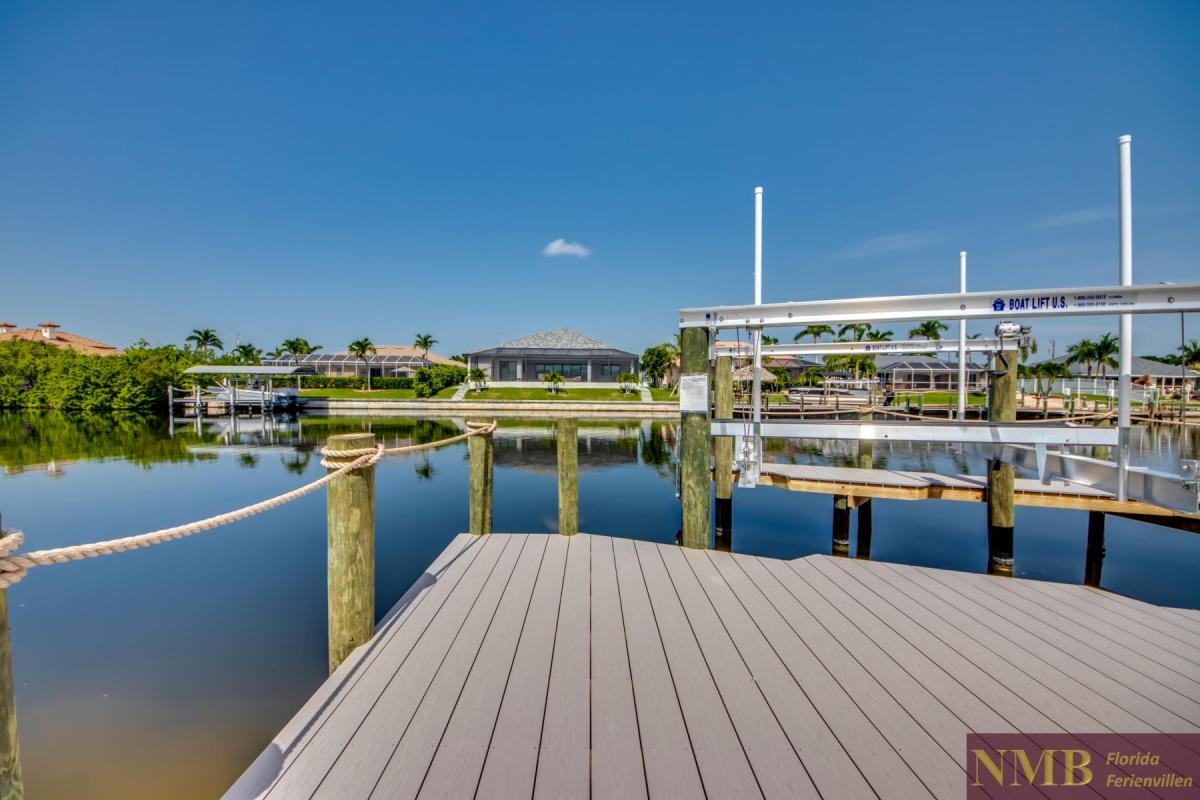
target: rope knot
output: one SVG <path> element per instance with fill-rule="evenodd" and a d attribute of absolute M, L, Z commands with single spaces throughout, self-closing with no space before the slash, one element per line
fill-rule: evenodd
<path fill-rule="evenodd" d="M 10 557 L 24 542 L 24 536 L 22 532 L 13 530 L 6 533 L 0 538 L 0 588 L 6 588 L 19 582 L 27 573 L 26 567 L 20 563 L 20 557 L 14 558 Z"/>

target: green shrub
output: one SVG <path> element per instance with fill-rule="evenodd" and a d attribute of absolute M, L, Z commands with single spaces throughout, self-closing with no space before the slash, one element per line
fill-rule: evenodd
<path fill-rule="evenodd" d="M 417 397 L 425 398 L 434 396 L 443 389 L 463 383 L 466 379 L 467 371 L 465 366 L 437 364 L 418 369 L 414 377 L 412 386 L 415 390 Z"/>
<path fill-rule="evenodd" d="M 364 386 L 365 376 L 319 376 L 302 376 L 301 381 L 302 388 L 323 389 L 333 388 L 362 389 Z M 414 379 L 410 377 L 372 377 L 372 389 L 411 389 L 414 385 Z M 291 380 L 286 378 L 276 380 L 282 385 L 284 381 Z"/>

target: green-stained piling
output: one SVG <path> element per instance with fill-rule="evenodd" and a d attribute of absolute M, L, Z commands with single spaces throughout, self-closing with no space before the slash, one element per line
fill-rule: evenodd
<path fill-rule="evenodd" d="M 573 535 L 578 533 L 578 445 L 577 420 L 573 418 L 558 420 L 557 427 L 558 521 L 559 534 Z"/>
<path fill-rule="evenodd" d="M 471 436 L 468 440 L 469 466 L 469 490 L 470 494 L 469 515 L 469 533 L 479 535 L 492 533 L 494 456 L 492 434 Z"/>
<path fill-rule="evenodd" d="M 22 773 L 21 769 L 14 695 L 14 685 L 12 669 L 12 653 L 6 589 L 0 589 L 0 800 L 17 800 L 24 797 Z"/>
<path fill-rule="evenodd" d="M 333 672 L 354 649 L 370 639 L 374 630 L 374 603 L 375 563 L 374 558 L 375 468 L 370 466 L 349 471 L 331 482 L 328 487 L 327 516 L 328 544 L 328 643 L 329 673 Z M 336 451 L 357 450 L 375 447 L 375 436 L 371 432 L 331 436 L 326 443 L 327 459 L 334 469 L 339 463 Z"/>
<path fill-rule="evenodd" d="M 680 459 L 682 513 L 682 544 L 687 547 L 706 548 L 710 547 L 710 447 L 708 374 L 709 370 L 709 335 L 707 330 L 700 328 L 684 328 L 682 332 L 680 394 L 681 428 Z"/>
<path fill-rule="evenodd" d="M 1012 465 L 993 460 L 988 465 L 987 507 L 988 511 L 989 574 L 1011 575 L 1013 571 L 1014 487 L 1014 474 Z M 989 420 L 994 423 L 1008 423 L 1016 421 L 1017 356 L 1015 352 L 996 352 L 993 363 L 993 372 L 989 386 Z"/>

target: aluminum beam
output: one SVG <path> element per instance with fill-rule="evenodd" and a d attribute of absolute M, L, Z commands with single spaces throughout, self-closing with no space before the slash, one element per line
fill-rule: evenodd
<path fill-rule="evenodd" d="M 1174 474 L 1133 466 L 1127 468 L 1127 499 L 1140 501 L 1189 514 L 1200 514 L 1200 486 L 1196 479 L 1196 461 L 1183 461 L 1183 474 Z M 1044 474 L 1104 491 L 1116 496 L 1120 471 L 1117 463 L 1051 451 L 1044 452 Z M 1039 471 L 1037 448 L 1004 444 L 996 455 L 1000 460 L 1034 472 Z"/>
<path fill-rule="evenodd" d="M 683 309 L 679 313 L 679 327 L 733 328 L 742 326 L 769 327 L 858 322 L 882 323 L 936 319 L 979 320 L 983 319 L 1188 312 L 1200 311 L 1200 284 L 1158 284 L 1135 286 L 1113 286 L 937 294 L 812 301 Z"/>
<path fill-rule="evenodd" d="M 757 425 L 762 438 L 862 440 L 873 440 L 1021 445 L 1117 446 L 1119 432 L 1114 428 L 1077 427 L 1012 423 L 997 424 L 944 422 L 882 423 L 859 421 L 799 421 L 765 420 Z M 711 435 L 743 437 L 754 434 L 754 425 L 745 420 L 716 420 L 711 421 Z"/>
<path fill-rule="evenodd" d="M 959 342 L 952 340 L 901 340 L 897 341 L 861 341 L 802 343 L 783 345 L 767 345 L 762 347 L 763 358 L 775 356 L 834 355 L 847 354 L 894 354 L 940 352 L 958 352 Z M 983 352 L 992 353 L 1000 350 L 1013 351 L 1019 349 L 1019 342 L 1016 338 L 968 340 L 966 351 L 972 353 Z M 752 348 L 747 345 L 737 347 L 721 347 L 714 350 L 715 354 L 742 357 L 752 356 Z"/>

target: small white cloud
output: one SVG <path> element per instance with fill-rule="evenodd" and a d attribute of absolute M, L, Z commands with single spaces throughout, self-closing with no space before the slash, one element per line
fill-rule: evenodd
<path fill-rule="evenodd" d="M 591 253 L 591 249 L 578 242 L 567 242 L 564 238 L 559 238 L 546 245 L 543 250 L 543 255 L 549 257 L 564 256 L 572 256 L 580 258 L 587 258 Z"/>
<path fill-rule="evenodd" d="M 833 254 L 833 260 L 848 260 L 866 258 L 919 249 L 935 243 L 941 236 L 935 232 L 908 232 L 884 235 L 872 238 Z"/>
<path fill-rule="evenodd" d="M 1113 205 L 1097 208 L 1081 209 L 1046 217 L 1031 223 L 1028 227 L 1032 229 L 1050 229 L 1113 220 L 1116 216 L 1116 209 Z"/>

